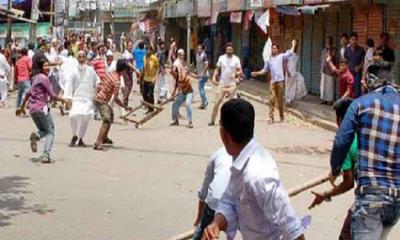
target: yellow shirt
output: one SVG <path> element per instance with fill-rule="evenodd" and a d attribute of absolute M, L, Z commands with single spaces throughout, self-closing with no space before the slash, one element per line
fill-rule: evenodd
<path fill-rule="evenodd" d="M 159 61 L 157 57 L 154 54 L 149 57 L 149 59 L 146 55 L 144 58 L 144 81 L 146 82 L 150 82 L 154 83 L 156 81 L 156 77 L 159 69 Z"/>

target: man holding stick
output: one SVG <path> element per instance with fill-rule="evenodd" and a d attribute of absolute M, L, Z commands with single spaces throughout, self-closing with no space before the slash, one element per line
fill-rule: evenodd
<path fill-rule="evenodd" d="M 371 65 L 368 69 L 367 82 L 366 84 L 370 93 L 355 100 L 351 105 L 336 136 L 331 156 L 331 174 L 333 178 L 339 175 L 341 168 L 355 136 L 357 134 L 359 143 L 358 148 L 357 187 L 355 193 L 356 197 L 353 207 L 351 230 L 353 240 L 385 239 L 400 217 L 400 169 L 400 146 L 399 142 L 400 130 L 400 95 L 398 87 L 391 84 L 390 72 L 391 68 L 390 64 L 381 62 Z"/>
<path fill-rule="evenodd" d="M 301 240 L 305 239 L 303 234 L 304 229 L 293 208 L 289 202 L 289 197 L 280 180 L 278 170 L 275 161 L 268 151 L 261 146 L 254 138 L 255 109 L 249 102 L 242 99 L 234 99 L 225 103 L 221 109 L 220 134 L 222 140 L 229 155 L 233 156 L 233 163 L 231 169 L 231 177 L 227 187 L 220 201 L 212 224 L 208 226 L 204 233 L 203 239 L 207 240 L 218 239 L 221 231 L 226 231 L 229 239 L 233 239 L 236 231 L 240 229 L 244 240 L 251 239 L 266 239 Z"/>
<path fill-rule="evenodd" d="M 108 136 L 109 131 L 112 123 L 114 119 L 114 114 L 112 109 L 109 104 L 110 100 L 114 97 L 114 102 L 129 112 L 132 109 L 126 105 L 121 101 L 119 97 L 120 81 L 121 76 L 128 71 L 128 66 L 124 60 L 120 60 L 117 62 L 116 71 L 114 72 L 108 73 L 104 78 L 99 85 L 97 89 L 97 93 L 94 99 L 94 104 L 99 110 L 103 122 L 101 127 L 96 141 L 94 145 L 94 150 L 104 150 L 103 144 L 113 144 L 113 142 Z"/>

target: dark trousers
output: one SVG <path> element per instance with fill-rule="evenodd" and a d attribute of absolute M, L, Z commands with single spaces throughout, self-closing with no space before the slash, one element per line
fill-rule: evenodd
<path fill-rule="evenodd" d="M 123 91 L 123 101 L 124 105 L 128 106 L 129 104 L 129 97 L 132 90 L 133 86 L 132 74 L 126 73 L 128 74 L 124 74 L 123 78 L 124 78 L 125 87 Z"/>
<path fill-rule="evenodd" d="M 144 86 L 143 97 L 144 101 L 150 104 L 154 105 L 154 90 L 155 84 L 153 83 L 148 82 L 144 82 Z M 155 110 L 153 108 L 149 108 L 150 112 L 151 111 Z"/>
<path fill-rule="evenodd" d="M 341 234 L 340 232 L 339 240 L 351 240 L 351 219 L 352 213 L 351 209 L 349 209 L 342 227 Z"/>
<path fill-rule="evenodd" d="M 201 240 L 203 236 L 204 231 L 207 227 L 209 225 L 213 222 L 215 211 L 212 209 L 206 204 L 205 203 L 205 207 L 203 211 L 201 219 L 199 224 L 196 228 L 193 240 Z"/>
<path fill-rule="evenodd" d="M 361 73 L 352 73 L 353 77 L 354 77 L 354 81 L 353 86 L 355 94 L 355 98 L 359 98 L 362 94 L 362 86 L 361 81 L 362 77 Z"/>

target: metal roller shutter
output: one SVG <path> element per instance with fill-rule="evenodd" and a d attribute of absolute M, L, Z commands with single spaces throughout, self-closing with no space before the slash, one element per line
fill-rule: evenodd
<path fill-rule="evenodd" d="M 305 82 L 308 90 L 311 91 L 311 85 L 312 79 L 311 72 L 311 63 L 312 41 L 312 27 L 313 20 L 312 16 L 306 14 L 303 18 L 303 31 L 302 40 L 303 44 L 301 45 L 302 47 L 301 62 L 301 72 L 302 72 L 305 79 Z"/>
<path fill-rule="evenodd" d="M 313 25 L 312 23 L 313 28 L 312 39 L 313 39 L 312 44 L 312 55 L 311 59 L 312 63 L 312 72 L 311 76 L 312 78 L 310 91 L 315 94 L 318 94 L 320 91 L 320 80 L 321 76 L 320 71 L 320 56 L 323 46 L 323 42 L 321 41 L 324 37 L 323 26 L 323 15 L 324 14 L 320 13 L 318 14 L 313 16 Z"/>

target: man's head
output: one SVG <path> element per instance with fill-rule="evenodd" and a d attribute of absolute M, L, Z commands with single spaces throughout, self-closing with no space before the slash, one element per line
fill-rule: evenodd
<path fill-rule="evenodd" d="M 392 66 L 393 65 L 388 62 L 384 61 L 379 61 L 374 63 L 368 67 L 368 72 L 366 78 L 366 84 L 369 91 L 372 91 L 376 89 L 391 83 L 391 70 Z"/>
<path fill-rule="evenodd" d="M 86 53 L 83 51 L 79 51 L 78 54 L 78 60 L 79 64 L 83 65 L 84 64 L 86 63 Z"/>
<path fill-rule="evenodd" d="M 204 50 L 204 45 L 202 44 L 198 44 L 197 49 L 197 53 L 199 53 L 199 54 L 203 52 Z"/>
<path fill-rule="evenodd" d="M 271 52 L 272 56 L 274 56 L 278 55 L 279 51 L 279 47 L 278 44 L 274 43 L 273 43 L 271 47 Z"/>
<path fill-rule="evenodd" d="M 37 44 L 40 45 L 42 44 L 43 40 L 43 38 L 42 37 L 38 37 L 37 40 Z"/>
<path fill-rule="evenodd" d="M 368 48 L 374 48 L 375 44 L 373 39 L 368 39 L 366 43 L 367 43 Z"/>
<path fill-rule="evenodd" d="M 142 40 L 138 45 L 139 50 L 140 49 L 144 49 L 145 48 L 145 44 Z"/>
<path fill-rule="evenodd" d="M 58 49 L 59 45 L 59 43 L 57 39 L 55 38 L 54 38 L 51 43 L 53 48 L 56 49 Z"/>
<path fill-rule="evenodd" d="M 165 50 L 165 43 L 164 42 L 160 42 L 159 45 L 159 49 L 161 50 Z"/>
<path fill-rule="evenodd" d="M 179 49 L 177 53 L 178 57 L 180 60 L 184 60 L 185 51 L 183 49 Z"/>
<path fill-rule="evenodd" d="M 223 105 L 221 109 L 220 130 L 220 135 L 223 142 L 226 148 L 228 153 L 233 156 L 237 156 L 240 152 L 243 147 L 254 137 L 255 113 L 254 107 L 248 102 L 242 99 L 232 99 L 227 102 Z"/>
<path fill-rule="evenodd" d="M 47 46 L 46 42 L 43 41 L 39 46 L 39 51 L 42 51 L 40 52 L 45 53 L 47 50 Z"/>
<path fill-rule="evenodd" d="M 346 114 L 348 109 L 352 103 L 353 101 L 353 99 L 347 98 L 339 100 L 336 103 L 335 101 L 334 108 L 336 112 L 336 115 L 337 125 L 340 126 Z"/>
<path fill-rule="evenodd" d="M 358 46 L 358 34 L 354 32 L 350 35 L 350 43 L 351 47 L 355 48 L 356 47 Z"/>
<path fill-rule="evenodd" d="M 345 73 L 343 72 L 347 71 L 348 67 L 348 63 L 346 59 L 342 59 L 341 61 L 340 59 L 339 66 L 339 72 L 341 73 Z"/>
<path fill-rule="evenodd" d="M 51 51 L 49 50 L 53 47 L 52 46 L 50 42 L 47 42 L 46 45 L 46 51 Z"/>
<path fill-rule="evenodd" d="M 128 66 L 125 60 L 121 59 L 119 61 L 118 59 L 116 66 L 116 70 L 119 74 L 123 74 L 124 73 L 128 70 Z"/>
<path fill-rule="evenodd" d="M 390 38 L 388 33 L 382 33 L 380 38 L 381 42 L 381 45 L 386 47 L 387 46 L 389 45 Z"/>
<path fill-rule="evenodd" d="M 29 43 L 28 45 L 28 49 L 31 50 L 33 50 L 35 46 L 34 43 Z"/>
<path fill-rule="evenodd" d="M 348 43 L 348 34 L 342 34 L 340 38 L 340 42 L 342 47 L 347 47 Z"/>
<path fill-rule="evenodd" d="M 26 48 L 21 49 L 21 52 L 20 52 L 22 56 L 26 56 L 28 52 L 28 49 Z"/>
<path fill-rule="evenodd" d="M 104 45 L 101 44 L 97 46 L 97 51 L 99 56 L 103 56 L 105 52 Z"/>
<path fill-rule="evenodd" d="M 172 36 L 170 39 L 171 44 L 172 43 L 176 41 L 175 40 Z"/>
<path fill-rule="evenodd" d="M 147 47 L 146 52 L 146 56 L 151 56 L 152 55 L 154 51 L 153 52 L 153 48 L 154 47 L 151 46 Z"/>
<path fill-rule="evenodd" d="M 330 36 L 326 38 L 326 48 L 332 48 L 333 46 L 333 37 Z"/>
<path fill-rule="evenodd" d="M 106 54 L 107 64 L 110 65 L 112 64 L 110 63 L 112 63 L 114 59 L 114 55 L 111 50 L 108 50 Z"/>
<path fill-rule="evenodd" d="M 229 42 L 225 45 L 225 49 L 226 53 L 229 57 L 233 56 L 234 52 L 234 50 L 233 43 Z"/>
<path fill-rule="evenodd" d="M 133 43 L 130 39 L 127 43 L 127 50 L 131 52 L 132 52 L 133 48 Z"/>

